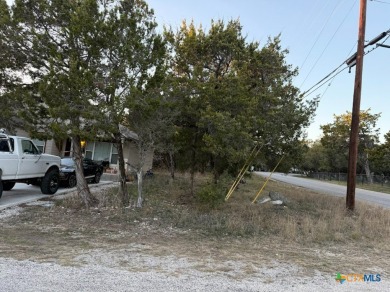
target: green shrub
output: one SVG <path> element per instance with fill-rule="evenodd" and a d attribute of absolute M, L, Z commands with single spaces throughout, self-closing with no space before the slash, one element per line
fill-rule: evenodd
<path fill-rule="evenodd" d="M 217 183 L 206 182 L 207 184 L 200 187 L 200 189 L 196 192 L 196 196 L 197 200 L 200 204 L 208 206 L 214 208 L 224 202 L 224 199 L 228 190 L 228 185 L 231 179 L 231 177 L 227 173 L 223 173 L 225 174 L 221 175 Z"/>
<path fill-rule="evenodd" d="M 223 190 L 221 190 L 217 184 L 208 183 L 202 187 L 201 188 L 196 194 L 196 197 L 199 203 L 206 205 L 207 205 L 213 208 L 223 202 L 225 193 Z"/>

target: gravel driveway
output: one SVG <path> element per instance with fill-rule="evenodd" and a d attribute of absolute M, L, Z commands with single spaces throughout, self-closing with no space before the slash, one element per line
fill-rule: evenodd
<path fill-rule="evenodd" d="M 333 276 L 315 272 L 313 276 L 302 276 L 302 270 L 297 266 L 289 265 L 279 262 L 272 263 L 272 267 L 254 267 L 255 272 L 248 276 L 244 276 L 240 268 L 241 262 L 229 262 L 233 269 L 225 272 L 213 272 L 211 262 L 209 272 L 202 272 L 196 269 L 184 259 L 146 257 L 142 254 L 144 262 L 149 264 L 151 268 L 138 266 L 143 271 L 136 271 L 137 267 L 131 264 L 120 267 L 108 267 L 104 265 L 88 263 L 79 267 L 63 266 L 53 263 L 38 263 L 26 260 L 22 261 L 6 258 L 0 258 L 0 275 L 1 291 L 13 292 L 52 291 L 60 292 L 79 291 L 103 292 L 110 291 L 389 291 L 390 287 L 389 283 L 386 279 L 378 283 L 346 283 L 340 284 L 336 282 Z M 108 259 L 106 254 L 101 254 L 97 252 L 92 255 L 85 255 L 91 262 L 102 257 Z M 142 255 L 127 255 L 135 258 Z M 163 262 L 165 267 L 159 266 Z"/>

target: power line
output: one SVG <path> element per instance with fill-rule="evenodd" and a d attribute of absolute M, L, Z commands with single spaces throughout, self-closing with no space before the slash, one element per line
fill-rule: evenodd
<path fill-rule="evenodd" d="M 296 32 L 297 31 L 301 31 L 302 27 L 307 28 L 314 28 L 319 19 L 322 19 L 324 14 L 328 10 L 327 8 L 331 5 L 331 1 L 326 1 L 318 0 L 316 1 L 310 1 L 313 6 L 312 5 L 310 10 L 305 12 L 304 14 L 304 18 L 299 21 L 295 21 L 293 27 L 290 27 L 290 29 Z M 299 34 L 296 40 L 296 42 L 300 44 L 302 43 L 306 43 L 307 41 L 307 35 L 305 34 Z M 299 68 L 303 68 L 303 64 L 299 67 Z"/>
<path fill-rule="evenodd" d="M 302 87 L 305 82 L 310 75 L 313 70 L 319 61 L 330 44 L 341 27 L 344 23 L 346 19 L 349 15 L 353 9 L 357 1 L 358 0 L 355 0 L 349 11 L 348 11 L 340 24 L 337 28 L 336 30 L 329 41 L 328 42 L 312 67 L 309 72 L 306 76 L 302 83 L 300 87 Z"/>
<path fill-rule="evenodd" d="M 325 94 L 332 84 L 334 80 L 337 75 L 335 75 L 330 81 L 328 84 L 328 85 L 323 92 L 318 101 L 319 102 L 320 102 L 322 98 L 323 98 Z"/>
<path fill-rule="evenodd" d="M 307 97 L 319 89 L 326 84 L 331 78 L 333 82 L 333 80 L 335 77 L 348 68 L 347 66 L 337 72 L 338 69 L 342 66 L 346 64 L 344 63 L 342 64 L 330 73 L 325 77 L 318 82 L 308 90 L 303 93 L 303 97 Z"/>
<path fill-rule="evenodd" d="M 355 43 L 347 55 L 346 57 L 347 59 L 349 55 L 350 56 L 352 52 L 355 47 L 356 45 L 357 47 L 357 42 L 355 42 Z"/>
<path fill-rule="evenodd" d="M 383 44 L 390 38 L 390 30 L 387 31 L 388 36 L 386 38 L 381 44 L 377 44 L 377 48 L 379 46 L 387 47 L 387 46 Z"/>
<path fill-rule="evenodd" d="M 388 2 L 377 0 L 371 0 L 369 1 L 381 3 L 383 4 L 387 4 L 390 5 L 390 3 Z"/>
<path fill-rule="evenodd" d="M 314 85 L 307 90 L 301 96 L 306 97 L 310 95 L 326 84 L 329 80 L 332 80 L 329 85 L 333 82 L 334 78 L 346 69 L 354 66 L 354 61 L 356 58 L 356 54 L 354 54 L 345 61 L 335 69 L 328 74 Z M 375 47 L 368 51 L 363 54 L 366 55 L 370 53 L 375 50 L 386 42 L 390 37 L 390 29 L 385 32 L 382 33 L 370 41 L 369 40 L 368 44 L 364 46 L 366 47 L 370 45 L 373 45 L 381 40 L 387 35 L 387 37 L 383 40 L 381 44 L 377 44 L 376 47 Z M 339 70 L 343 65 L 347 65 L 343 69 Z M 326 91 L 322 94 L 324 95 Z"/>
<path fill-rule="evenodd" d="M 343 62 L 340 66 L 335 69 L 330 73 L 318 82 L 308 90 L 303 93 L 303 97 L 307 97 L 325 85 L 330 80 L 332 80 L 330 84 L 329 84 L 330 86 L 334 79 L 334 78 L 342 72 L 347 69 L 350 68 L 348 65 L 342 69 L 340 71 L 336 72 L 341 66 L 346 65 L 346 62 Z M 368 51 L 363 54 L 366 55 L 370 53 L 378 48 L 378 46 L 377 46 Z M 326 92 L 325 90 L 324 94 Z"/>
<path fill-rule="evenodd" d="M 321 29 L 316 38 L 315 41 L 309 51 L 300 67 L 301 69 L 304 66 L 307 60 L 313 49 L 317 43 L 323 32 L 329 21 L 333 15 L 337 8 L 341 3 L 342 2 L 338 2 L 336 6 L 333 9 L 331 13 L 328 17 Z"/>

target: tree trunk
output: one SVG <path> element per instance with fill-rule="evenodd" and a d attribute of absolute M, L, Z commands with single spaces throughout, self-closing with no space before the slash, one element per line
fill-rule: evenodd
<path fill-rule="evenodd" d="M 73 145 L 73 154 L 75 162 L 76 170 L 77 188 L 78 194 L 81 199 L 85 205 L 88 210 L 92 206 L 97 205 L 98 201 L 91 193 L 88 185 L 85 179 L 83 171 L 83 158 L 81 148 L 81 141 L 80 136 L 76 135 L 71 137 Z"/>
<path fill-rule="evenodd" d="M 364 167 L 367 180 L 368 183 L 371 184 L 373 183 L 373 178 L 372 178 L 369 164 L 368 153 L 365 153 L 364 156 Z"/>
<path fill-rule="evenodd" d="M 147 150 L 145 149 L 148 149 L 142 141 L 138 141 L 138 142 L 139 162 L 137 167 L 135 168 L 137 173 L 137 174 L 138 196 L 136 206 L 137 208 L 141 208 L 143 203 L 142 184 L 143 186 L 143 168 L 145 163 Z"/>
<path fill-rule="evenodd" d="M 137 171 L 137 175 L 138 189 L 138 197 L 136 207 L 141 209 L 143 201 L 142 194 L 143 175 L 143 171 L 141 166 Z"/>
<path fill-rule="evenodd" d="M 126 182 L 126 175 L 124 158 L 122 141 L 120 133 L 118 132 L 115 136 L 116 144 L 118 153 L 119 171 L 120 178 L 119 191 L 119 195 L 121 198 L 123 208 L 124 207 L 128 206 L 129 202 L 129 195 Z"/>
<path fill-rule="evenodd" d="M 212 156 L 211 161 L 212 161 L 213 171 L 213 180 L 214 184 L 217 184 L 220 177 L 220 174 L 218 168 L 218 158 L 214 156 Z"/>
<path fill-rule="evenodd" d="M 190 172 L 190 192 L 191 196 L 194 196 L 194 185 L 195 169 L 195 161 L 194 163 L 195 155 L 195 151 L 193 151 L 192 156 L 192 160 Z"/>
<path fill-rule="evenodd" d="M 191 196 L 194 196 L 194 181 L 196 162 L 196 149 L 195 144 L 197 139 L 197 135 L 195 135 L 192 146 L 191 160 L 190 175 L 191 184 L 190 186 Z"/>
<path fill-rule="evenodd" d="M 218 175 L 217 166 L 216 157 L 214 155 L 210 154 L 210 166 L 213 177 L 213 181 L 215 185 L 216 184 L 218 179 Z"/>
<path fill-rule="evenodd" d="M 192 165 L 190 172 L 190 186 L 191 196 L 194 196 L 194 177 L 195 171 L 193 166 Z"/>
<path fill-rule="evenodd" d="M 174 156 L 172 151 L 169 151 L 169 166 L 171 179 L 174 180 L 175 176 L 175 169 L 174 160 Z"/>

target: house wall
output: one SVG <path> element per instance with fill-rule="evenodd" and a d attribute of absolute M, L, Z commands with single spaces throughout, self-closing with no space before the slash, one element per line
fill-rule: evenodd
<path fill-rule="evenodd" d="M 116 148 L 112 143 L 104 142 L 96 142 L 90 141 L 86 143 L 86 154 L 88 151 L 87 157 L 96 160 L 105 160 L 110 162 L 109 167 L 113 169 L 119 169 L 119 163 L 114 163 L 113 161 L 117 160 L 117 152 Z M 123 153 L 126 165 L 125 168 L 127 172 L 132 172 L 131 167 L 127 163 L 127 162 L 136 167 L 139 163 L 139 158 L 138 151 L 137 147 L 135 143 L 131 141 L 125 141 L 123 145 Z M 154 151 L 147 151 L 146 157 L 143 169 L 144 173 L 152 168 Z M 106 148 L 106 152 L 102 151 L 101 150 Z M 100 151 L 98 149 L 100 147 Z M 115 157 L 115 159 L 112 158 Z"/>
<path fill-rule="evenodd" d="M 138 153 L 138 149 L 135 143 L 134 142 L 126 141 L 123 148 L 124 156 L 125 161 L 129 162 L 132 165 L 136 166 L 138 165 L 140 161 Z M 154 152 L 155 151 L 151 150 L 146 153 L 146 157 L 145 162 L 143 168 L 144 173 L 148 170 L 152 169 Z M 130 170 L 130 167 L 127 166 L 127 170 Z"/>
<path fill-rule="evenodd" d="M 22 129 L 16 129 L 16 136 L 26 137 L 30 137 L 28 133 Z"/>
<path fill-rule="evenodd" d="M 47 141 L 38 140 L 34 139 L 34 143 L 38 146 L 42 146 L 40 147 L 44 154 L 45 153 L 60 156 L 62 156 L 59 154 L 61 154 L 54 140 L 45 140 Z M 16 130 L 16 134 L 17 136 L 26 137 L 30 137 L 29 133 L 25 131 L 22 129 L 18 129 Z"/>
<path fill-rule="evenodd" d="M 47 140 L 45 144 L 45 147 L 44 152 L 50 154 L 54 155 L 61 156 L 61 154 L 54 140 Z"/>
<path fill-rule="evenodd" d="M 110 144 L 110 149 L 109 154 L 104 157 L 104 159 L 108 159 L 110 161 L 110 168 L 119 169 L 119 164 L 117 163 L 115 164 L 111 162 L 112 155 L 114 155 L 118 152 L 113 147 L 112 143 L 96 142 L 91 141 L 87 143 L 86 151 L 90 151 L 89 155 L 91 159 L 97 160 L 101 160 L 101 153 L 97 153 L 95 158 L 96 143 Z M 136 166 L 139 164 L 139 160 L 138 149 L 135 143 L 131 141 L 125 141 L 123 145 L 123 151 L 125 162 L 128 162 L 132 165 Z M 54 140 L 49 140 L 45 141 L 39 141 L 44 153 L 55 155 L 62 157 L 65 157 L 66 144 L 66 140 L 62 141 L 61 152 L 58 148 Z M 143 169 L 144 173 L 148 170 L 152 169 L 154 152 L 155 151 L 151 150 L 146 153 L 146 157 Z M 28 133 L 22 129 L 17 129 L 16 134 L 18 136 L 29 137 Z M 131 169 L 126 163 L 126 171 L 131 171 Z M 69 155 L 69 152 L 67 156 L 71 155 L 71 151 Z M 87 145 L 91 145 L 90 147 Z"/>

